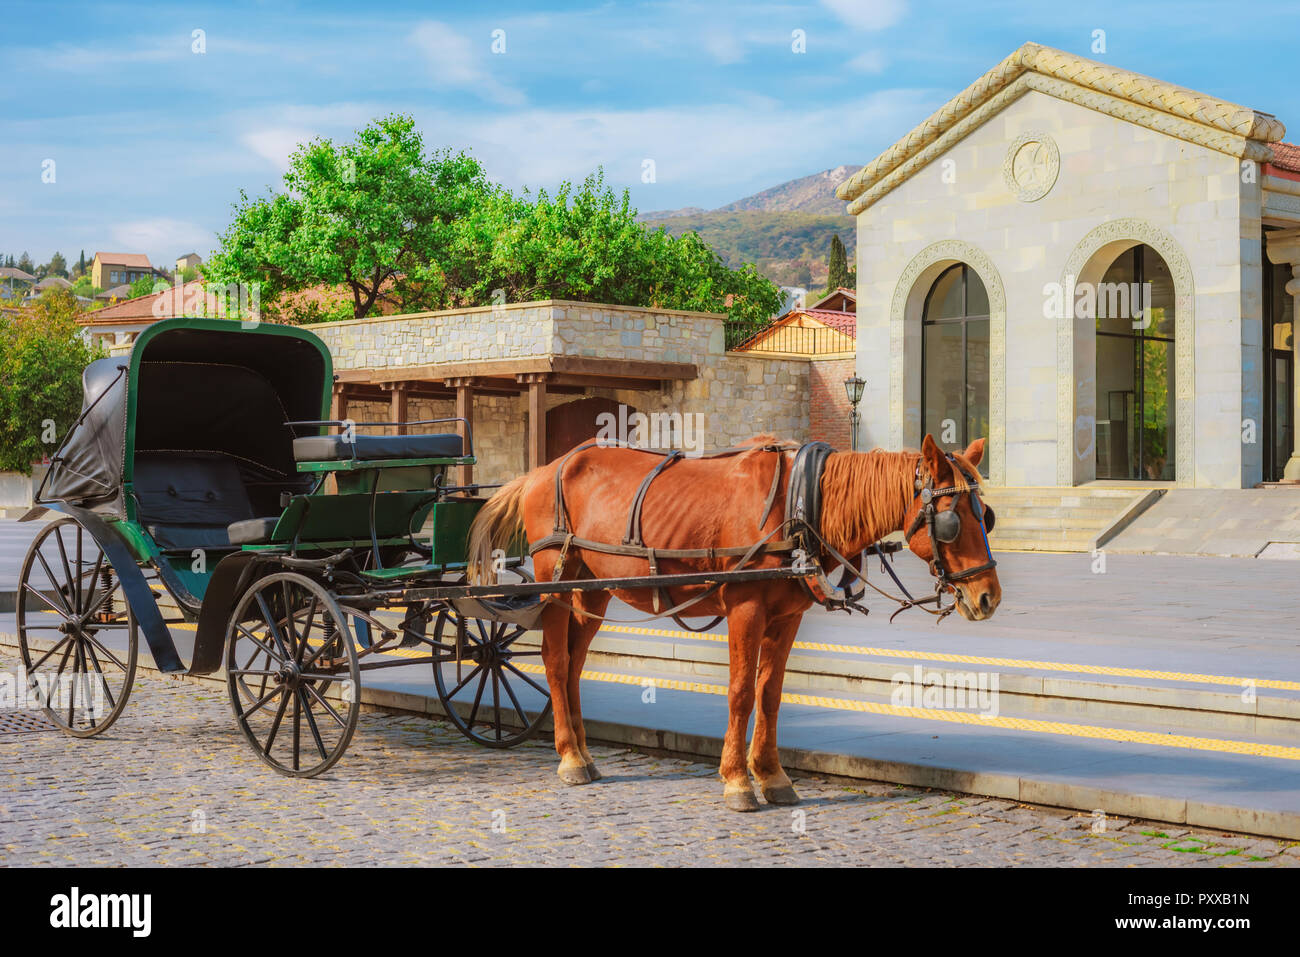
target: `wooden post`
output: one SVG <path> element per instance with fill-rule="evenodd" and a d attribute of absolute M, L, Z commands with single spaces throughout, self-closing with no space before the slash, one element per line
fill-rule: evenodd
<path fill-rule="evenodd" d="M 408 382 L 394 382 L 383 387 L 390 391 L 390 421 L 404 423 L 408 417 Z M 396 427 L 395 435 L 408 435 L 408 427 L 404 424 Z"/>
<path fill-rule="evenodd" d="M 341 421 L 347 418 L 348 412 L 348 398 L 345 385 L 341 383 L 334 383 L 332 389 L 332 397 L 330 419 L 337 421 Z"/>
<path fill-rule="evenodd" d="M 547 373 L 530 373 L 517 376 L 517 381 L 527 385 L 527 395 L 528 425 L 526 451 L 527 469 L 532 470 L 546 463 L 546 421 Z"/>
<path fill-rule="evenodd" d="M 457 430 L 463 439 L 466 455 L 473 451 L 473 425 L 474 421 L 473 406 L 474 386 L 478 380 L 471 378 L 449 378 L 444 384 L 455 389 L 456 393 L 454 415 L 467 421 L 457 424 Z M 467 486 L 473 483 L 473 466 L 463 464 L 459 469 L 458 484 Z"/>

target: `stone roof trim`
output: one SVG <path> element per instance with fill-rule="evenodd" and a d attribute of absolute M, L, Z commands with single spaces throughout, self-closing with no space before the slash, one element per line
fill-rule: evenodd
<path fill-rule="evenodd" d="M 1026 43 L 912 130 L 906 136 L 839 186 L 835 196 L 846 201 L 858 200 L 866 192 L 1001 93 L 1003 105 L 1032 87 L 1060 96 L 1060 87 L 1050 83 L 1017 83 L 1030 74 L 1072 85 L 1243 140 L 1270 144 L 1285 137 L 1285 126 L 1275 117 L 1155 79 L 1034 43 Z M 1238 155 L 1251 153 L 1246 142 Z M 1191 130 L 1177 123 L 1178 130 L 1185 133 Z M 1115 107 L 1102 111 L 1116 114 Z"/>

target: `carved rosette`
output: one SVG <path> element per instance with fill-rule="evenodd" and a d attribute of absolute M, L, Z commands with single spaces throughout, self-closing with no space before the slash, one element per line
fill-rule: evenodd
<path fill-rule="evenodd" d="M 1035 130 L 1022 134 L 1013 141 L 1006 155 L 1003 165 L 1003 176 L 1007 186 L 1020 202 L 1033 202 L 1047 195 L 1058 179 L 1060 168 L 1060 156 L 1058 147 L 1050 135 L 1043 131 Z"/>

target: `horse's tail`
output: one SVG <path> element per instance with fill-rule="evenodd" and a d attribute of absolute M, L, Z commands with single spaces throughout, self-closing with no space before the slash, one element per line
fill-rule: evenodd
<path fill-rule="evenodd" d="M 532 473 L 528 473 L 515 479 L 499 489 L 479 511 L 470 527 L 467 549 L 467 576 L 470 584 L 494 584 L 496 577 L 493 558 L 494 551 L 505 548 L 523 534 L 522 500 Z"/>

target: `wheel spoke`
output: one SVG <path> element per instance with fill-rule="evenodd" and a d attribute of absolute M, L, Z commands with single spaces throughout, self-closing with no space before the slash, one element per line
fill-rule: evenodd
<path fill-rule="evenodd" d="M 282 721 L 287 706 L 289 695 L 281 695 L 281 700 L 266 742 L 263 748 L 263 752 L 268 756 L 272 747 Z M 278 686 L 270 693 L 273 695 L 283 690 L 283 686 Z"/>
<path fill-rule="evenodd" d="M 454 698 L 473 678 L 477 674 L 482 670 L 482 665 L 476 665 L 474 669 L 461 681 L 459 682 L 447 696 L 448 699 Z"/>
<path fill-rule="evenodd" d="M 327 713 L 342 727 L 346 727 L 346 722 L 317 690 L 312 684 L 306 684 L 305 687 L 317 701 L 323 710 Z"/>
<path fill-rule="evenodd" d="M 116 708 L 116 703 L 97 656 L 95 655 L 93 646 L 87 644 L 86 649 L 94 668 L 99 677 L 110 705 L 110 711 Z"/>
<path fill-rule="evenodd" d="M 294 701 L 293 736 L 292 741 L 293 771 L 300 771 L 301 729 L 301 705 L 296 694 L 293 695 Z"/>
<path fill-rule="evenodd" d="M 280 652 L 278 660 L 285 662 L 292 658 L 285 646 L 284 641 L 276 624 L 275 617 L 270 610 L 263 594 L 259 591 L 256 596 L 256 600 L 263 615 L 271 636 Z"/>
<path fill-rule="evenodd" d="M 495 737 L 497 741 L 501 741 L 501 717 L 499 687 L 498 669 L 491 669 Z"/>
<path fill-rule="evenodd" d="M 528 728 L 529 722 L 527 716 L 504 673 L 503 669 L 500 674 L 500 680 L 513 706 L 516 713 L 520 719 L 524 728 Z"/>
<path fill-rule="evenodd" d="M 34 672 L 36 671 L 67 642 L 71 639 L 71 635 L 64 634 L 62 638 L 51 648 L 36 662 L 32 665 L 29 671 Z"/>
<path fill-rule="evenodd" d="M 47 605 L 56 613 L 68 620 L 75 620 L 77 616 L 69 610 L 56 605 L 43 593 L 34 588 L 30 583 L 24 583 L 24 588 L 42 601 Z M 60 601 L 64 601 L 64 597 L 56 588 L 56 594 L 59 595 Z"/>
<path fill-rule="evenodd" d="M 66 551 L 61 533 L 61 527 L 57 526 L 53 529 L 52 534 L 56 541 L 63 567 L 67 578 L 65 586 L 56 586 L 64 594 L 65 600 L 72 594 L 73 584 L 73 575 L 68 560 Z M 62 590 L 66 586 L 67 592 Z M 72 605 L 68 605 L 70 610 Z"/>
<path fill-rule="evenodd" d="M 507 660 L 504 665 L 504 667 L 515 673 L 520 678 L 540 693 L 549 698 L 549 690 L 540 686 L 527 675 Z"/>
<path fill-rule="evenodd" d="M 300 706 L 304 713 L 311 733 L 322 759 L 329 758 L 326 749 L 306 695 L 300 687 L 295 693 L 299 699 Z"/>
<path fill-rule="evenodd" d="M 476 718 L 483 692 L 485 688 L 488 674 L 487 671 L 483 671 L 476 693 L 470 715 L 467 723 L 472 727 Z"/>
<path fill-rule="evenodd" d="M 285 659 L 268 645 L 263 644 L 262 640 L 241 624 L 236 627 L 247 639 L 251 641 L 270 656 L 281 663 L 285 663 Z"/>
<path fill-rule="evenodd" d="M 34 552 L 44 569 L 51 586 L 63 606 L 61 609 L 51 604 L 45 595 L 25 582 L 25 587 L 34 594 L 47 602 L 55 611 L 65 615 L 70 618 L 76 618 L 75 614 L 67 603 L 64 593 L 46 559 L 38 546 Z"/>
<path fill-rule="evenodd" d="M 105 555 L 102 550 L 97 550 L 97 556 L 94 568 L 90 576 L 91 588 L 86 601 L 85 607 L 79 609 L 81 614 L 88 614 L 98 601 L 99 579 Z M 111 595 L 112 585 L 111 580 L 106 595 Z"/>
<path fill-rule="evenodd" d="M 241 711 L 241 717 L 246 719 L 264 706 L 279 693 L 283 690 L 283 686 L 278 685 L 258 700 L 249 709 Z M 274 737 L 274 727 L 272 730 L 272 737 Z M 279 716 L 277 714 L 277 725 Z M 282 702 L 281 708 L 283 708 Z"/>

